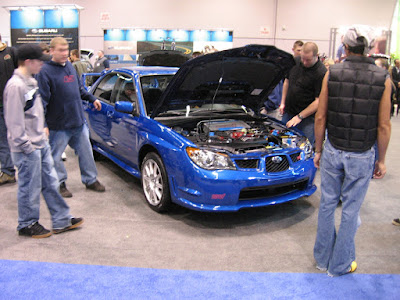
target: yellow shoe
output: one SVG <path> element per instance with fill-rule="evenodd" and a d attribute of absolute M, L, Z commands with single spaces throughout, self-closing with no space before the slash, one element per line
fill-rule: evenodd
<path fill-rule="evenodd" d="M 357 265 L 356 261 L 353 261 L 351 264 L 350 269 L 348 273 L 354 273 L 352 272 L 356 271 L 357 267 Z"/>

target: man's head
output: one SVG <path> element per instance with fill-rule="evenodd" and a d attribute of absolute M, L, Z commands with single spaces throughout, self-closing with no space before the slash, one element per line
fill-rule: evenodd
<path fill-rule="evenodd" d="M 366 37 L 361 32 L 357 27 L 351 27 L 346 33 L 344 37 L 343 42 L 345 45 L 346 51 L 353 54 L 364 55 L 368 49 L 368 41 Z"/>
<path fill-rule="evenodd" d="M 68 43 L 66 39 L 62 37 L 56 37 L 51 40 L 50 45 L 50 53 L 52 56 L 52 60 L 57 63 L 61 64 L 65 64 L 68 59 L 69 55 L 69 47 Z"/>
<path fill-rule="evenodd" d="M 327 70 L 329 70 L 329 68 L 330 66 L 335 64 L 335 62 L 332 58 L 329 58 L 325 59 L 323 63 Z"/>
<path fill-rule="evenodd" d="M 192 58 L 194 58 L 198 57 L 202 55 L 202 53 L 198 51 L 196 51 L 192 53 Z"/>
<path fill-rule="evenodd" d="M 400 68 L 400 60 L 399 59 L 395 59 L 394 62 L 395 66 L 398 68 Z"/>
<path fill-rule="evenodd" d="M 39 45 L 41 48 L 43 53 L 46 54 L 50 54 L 50 49 L 48 44 L 44 43 L 40 43 Z"/>
<path fill-rule="evenodd" d="M 383 58 L 377 58 L 375 61 L 375 63 L 377 66 L 385 69 L 388 70 L 389 66 L 388 64 L 388 60 Z"/>
<path fill-rule="evenodd" d="M 293 56 L 296 57 L 300 56 L 301 54 L 302 48 L 304 44 L 301 40 L 297 40 L 293 45 L 292 52 L 293 50 Z"/>
<path fill-rule="evenodd" d="M 100 58 L 104 57 L 104 52 L 101 50 L 99 50 L 97 54 L 98 56 L 98 58 Z"/>
<path fill-rule="evenodd" d="M 131 97 L 135 94 L 135 90 L 134 87 L 132 83 L 127 83 L 124 88 L 124 92 L 127 97 L 131 99 L 133 98 Z"/>
<path fill-rule="evenodd" d="M 318 60 L 318 46 L 313 42 L 308 42 L 303 45 L 303 46 L 301 54 L 301 60 L 303 64 L 306 68 L 309 68 L 315 65 L 315 64 Z"/>
<path fill-rule="evenodd" d="M 70 58 L 71 62 L 79 61 L 80 60 L 79 57 L 79 51 L 76 49 L 74 49 L 70 51 Z"/>
<path fill-rule="evenodd" d="M 18 56 L 19 66 L 26 68 L 28 74 L 35 74 L 39 73 L 44 61 L 50 60 L 50 56 L 45 54 L 44 55 L 40 46 L 35 44 L 24 44 L 18 48 Z"/>

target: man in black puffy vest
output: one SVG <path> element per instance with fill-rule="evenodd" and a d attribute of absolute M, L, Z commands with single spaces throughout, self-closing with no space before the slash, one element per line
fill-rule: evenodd
<path fill-rule="evenodd" d="M 315 166 L 321 168 L 321 197 L 319 210 L 317 235 L 314 250 L 314 255 L 318 269 L 325 271 L 331 276 L 338 276 L 353 272 L 357 267 L 355 260 L 355 245 L 354 241 L 356 232 L 361 223 L 359 216 L 359 211 L 366 194 L 372 173 L 375 178 L 381 178 L 386 174 L 385 157 L 390 137 L 391 128 L 390 119 L 390 100 L 391 84 L 389 75 L 387 71 L 375 65 L 374 61 L 364 55 L 368 47 L 368 41 L 358 28 L 353 27 L 349 29 L 344 38 L 345 51 L 347 57 L 343 63 L 331 66 L 324 78 L 320 95 L 318 109 L 315 119 Z M 336 233 L 334 216 L 336 207 L 341 199 L 342 203 L 342 213 L 340 227 Z M 378 159 L 374 165 L 375 146 L 377 142 Z M 327 138 L 323 147 L 326 129 Z"/>

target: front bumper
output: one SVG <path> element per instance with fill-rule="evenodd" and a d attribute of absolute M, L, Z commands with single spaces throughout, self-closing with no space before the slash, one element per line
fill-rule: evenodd
<path fill-rule="evenodd" d="M 313 183 L 316 170 L 313 164 L 313 160 L 309 159 L 283 172 L 273 173 L 266 173 L 258 171 L 233 171 L 227 170 L 209 171 L 198 168 L 196 172 L 187 173 L 185 177 L 176 177 L 172 176 L 170 180 L 171 194 L 173 202 L 188 208 L 201 211 L 220 212 L 238 211 L 243 208 L 259 207 L 277 204 L 295 200 L 302 197 L 311 195 L 316 191 L 316 187 Z"/>

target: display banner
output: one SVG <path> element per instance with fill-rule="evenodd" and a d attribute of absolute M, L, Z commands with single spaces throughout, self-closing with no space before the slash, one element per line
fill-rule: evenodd
<path fill-rule="evenodd" d="M 204 54 L 221 50 L 229 49 L 233 47 L 233 31 L 217 30 L 213 31 L 205 30 L 188 30 L 176 29 L 172 30 L 160 29 L 104 29 L 104 52 L 111 64 L 136 64 L 138 59 L 138 55 L 154 50 L 175 50 L 180 51 L 186 55 L 191 56 L 194 51 L 202 52 Z"/>
<path fill-rule="evenodd" d="M 79 49 L 79 11 L 75 9 L 64 8 L 48 10 L 27 7 L 23 9 L 10 11 L 11 31 L 11 42 L 13 46 L 18 46 L 22 44 L 33 43 L 44 43 L 49 44 L 51 39 L 58 36 L 64 37 L 68 41 L 70 49 Z"/>

